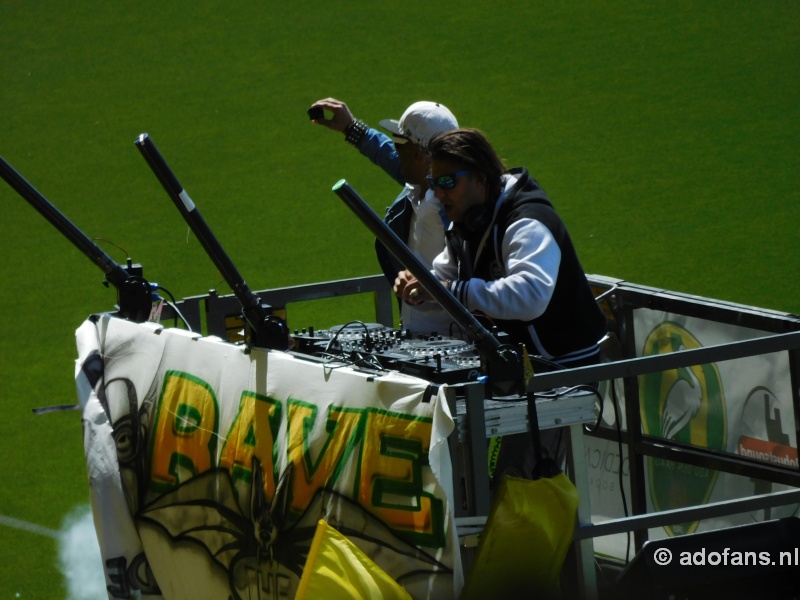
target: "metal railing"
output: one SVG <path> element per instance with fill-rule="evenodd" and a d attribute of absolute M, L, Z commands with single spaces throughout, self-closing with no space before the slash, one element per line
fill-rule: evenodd
<path fill-rule="evenodd" d="M 676 523 L 722 516 L 792 504 L 800 504 L 800 489 L 728 499 L 716 502 L 648 513 L 645 468 L 645 459 L 651 457 L 800 488 L 800 470 L 790 466 L 772 464 L 726 452 L 699 447 L 644 433 L 640 411 L 639 378 L 654 373 L 775 353 L 788 353 L 793 409 L 799 415 L 798 387 L 800 368 L 800 318 L 795 315 L 652 288 L 602 276 L 589 276 L 597 298 L 609 318 L 609 335 L 617 344 L 613 360 L 596 365 L 535 375 L 528 384 L 528 390 L 534 392 L 587 383 L 622 380 L 624 400 L 619 407 L 624 414 L 625 428 L 619 431 L 611 427 L 600 427 L 583 435 L 621 442 L 626 451 L 630 467 L 631 508 L 629 516 L 597 523 L 582 521 L 576 530 L 575 541 L 581 544 L 596 537 L 633 532 L 635 552 L 647 542 L 648 529 Z M 637 310 L 654 310 L 720 324 L 747 328 L 764 333 L 752 338 L 651 356 L 637 356 L 634 315 Z M 291 303 L 353 294 L 368 293 L 375 295 L 375 321 L 391 328 L 395 300 L 385 278 L 372 276 L 260 291 L 256 293 L 283 316 Z M 205 333 L 225 338 L 230 329 L 229 321 L 242 311 L 235 296 L 222 296 L 212 293 L 185 299 L 177 303 L 183 315 L 198 332 L 204 324 Z M 470 469 L 476 482 L 487 483 L 488 477 L 474 477 L 485 463 L 486 452 L 470 454 L 474 463 Z M 473 520 L 488 512 L 486 494 L 480 494 L 479 510 L 469 515 Z M 594 581 L 584 582 L 588 598 L 596 593 Z M 174 317 L 166 307 L 163 319 Z M 486 436 L 473 436 L 482 443 Z"/>

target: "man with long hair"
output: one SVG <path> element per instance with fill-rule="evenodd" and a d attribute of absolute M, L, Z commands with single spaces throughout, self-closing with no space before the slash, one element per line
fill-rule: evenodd
<path fill-rule="evenodd" d="M 567 230 L 545 193 L 524 167 L 507 169 L 485 136 L 476 129 L 459 129 L 434 135 L 426 147 L 431 158 L 428 182 L 452 223 L 446 234 L 446 249 L 433 260 L 432 272 L 466 308 L 485 317 L 514 343 L 524 343 L 530 354 L 538 357 L 537 370 L 583 366 L 599 361 L 599 340 L 607 333 L 606 318 L 596 302 Z M 409 271 L 403 271 L 395 281 L 394 292 L 405 301 L 415 303 L 434 301 Z M 509 444 L 504 440 L 498 465 L 499 475 L 507 467 L 518 471 L 517 475 L 528 476 L 533 463 L 528 459 L 522 464 L 516 456 L 509 464 Z M 546 444 L 558 462 L 563 454 L 558 445 Z"/>

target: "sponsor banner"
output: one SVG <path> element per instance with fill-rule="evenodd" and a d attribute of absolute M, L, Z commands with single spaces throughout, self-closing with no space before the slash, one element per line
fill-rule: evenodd
<path fill-rule="evenodd" d="M 783 444 L 766 441 L 744 435 L 739 438 L 739 443 L 738 454 L 745 457 L 783 466 L 798 468 L 797 449 Z"/>
<path fill-rule="evenodd" d="M 617 442 L 589 436 L 584 436 L 585 460 L 589 475 L 589 496 L 593 522 L 597 523 L 625 516 L 622 503 L 623 491 L 629 512 L 631 495 L 629 475 L 630 467 L 625 444 L 621 450 Z M 620 558 L 624 558 L 629 549 L 627 535 L 610 535 L 594 538 L 594 553 Z M 632 538 L 630 548 L 633 547 Z"/>
<path fill-rule="evenodd" d="M 736 454 L 767 463 L 794 467 L 798 466 L 797 446 L 788 353 L 781 352 L 676 369 L 639 377 L 640 411 L 644 433 L 722 453 Z M 659 511 L 788 489 L 783 486 L 656 458 L 646 458 L 648 511 Z M 644 309 L 634 312 L 636 356 L 647 356 L 740 341 L 770 335 L 765 332 L 706 320 Z M 596 520 L 624 517 L 617 468 L 609 465 L 622 465 L 625 490 L 629 493 L 627 457 L 620 461 L 617 443 L 587 438 L 587 461 L 593 483 L 591 503 Z M 678 524 L 651 532 L 651 539 L 749 523 L 755 521 L 792 515 L 797 511 L 797 505 L 771 510 Z M 627 543 L 622 535 L 598 543 L 598 548 L 606 547 L 614 556 L 624 556 Z M 615 417 L 608 388 L 605 384 L 604 426 L 615 427 Z M 616 393 L 623 404 L 622 381 L 616 381 Z"/>
<path fill-rule="evenodd" d="M 84 440 L 94 519 L 103 560 L 109 598 L 294 598 L 317 526 L 321 519 L 351 541 L 414 598 L 457 598 L 463 583 L 452 507 L 452 475 L 446 438 L 454 428 L 442 388 L 431 393 L 428 382 L 396 373 L 369 375 L 338 364 L 321 364 L 286 353 L 241 347 L 176 330 L 103 316 L 87 320 L 77 331 L 78 355 L 76 381 L 83 414 Z"/>

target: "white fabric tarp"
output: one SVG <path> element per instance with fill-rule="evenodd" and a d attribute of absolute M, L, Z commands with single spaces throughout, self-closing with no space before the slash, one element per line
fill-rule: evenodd
<path fill-rule="evenodd" d="M 450 456 L 446 439 L 454 427 L 442 389 L 427 395 L 428 382 L 396 373 L 373 375 L 342 366 L 320 364 L 289 353 L 245 348 L 180 330 L 130 322 L 106 315 L 88 319 L 77 331 L 76 383 L 83 413 L 84 441 L 94 517 L 110 598 L 293 598 L 318 521 L 322 518 L 357 545 L 415 598 L 457 598 L 463 582 L 453 516 Z"/>

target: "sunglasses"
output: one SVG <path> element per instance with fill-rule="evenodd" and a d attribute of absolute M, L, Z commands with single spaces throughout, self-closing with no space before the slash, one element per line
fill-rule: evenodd
<path fill-rule="evenodd" d="M 431 176 L 427 176 L 426 180 L 431 190 L 435 190 L 437 186 L 444 190 L 449 190 L 454 188 L 457 182 L 457 178 L 472 172 L 471 170 L 462 170 L 450 175 L 444 175 L 434 178 Z"/>

